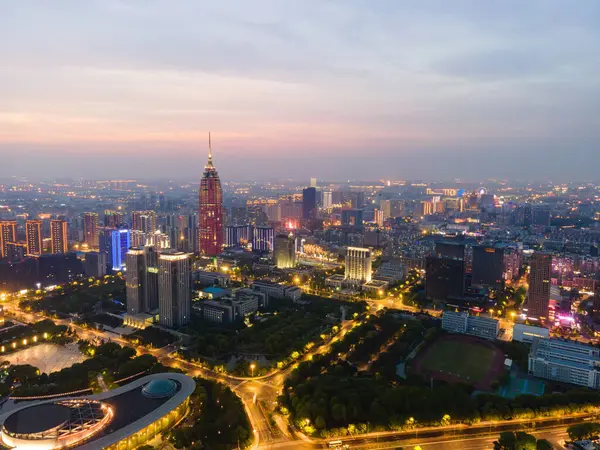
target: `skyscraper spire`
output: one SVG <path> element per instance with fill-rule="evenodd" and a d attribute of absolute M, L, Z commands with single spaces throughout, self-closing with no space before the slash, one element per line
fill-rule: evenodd
<path fill-rule="evenodd" d="M 210 132 L 209 131 L 209 145 L 208 162 L 208 166 L 212 167 L 213 166 L 212 157 L 211 138 Z"/>

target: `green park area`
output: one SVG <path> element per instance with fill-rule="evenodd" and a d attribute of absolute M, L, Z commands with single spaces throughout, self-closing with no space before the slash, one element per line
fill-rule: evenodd
<path fill-rule="evenodd" d="M 489 346 L 476 342 L 467 341 L 450 337 L 441 337 L 432 344 L 423 354 L 417 364 L 420 372 L 433 374 L 437 373 L 459 378 L 467 383 L 480 383 L 488 374 L 495 355 L 495 350 Z"/>

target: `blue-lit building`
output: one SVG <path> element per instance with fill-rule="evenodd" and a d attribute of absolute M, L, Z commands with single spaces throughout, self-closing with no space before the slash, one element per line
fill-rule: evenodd
<path fill-rule="evenodd" d="M 130 235 L 130 230 L 126 229 L 120 229 L 116 230 L 112 230 L 110 234 L 110 251 L 109 253 L 113 271 L 118 271 L 125 270 L 126 262 L 126 254 L 131 246 Z"/>

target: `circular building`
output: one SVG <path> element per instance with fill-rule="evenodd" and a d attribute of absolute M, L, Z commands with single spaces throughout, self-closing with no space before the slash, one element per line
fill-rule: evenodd
<path fill-rule="evenodd" d="M 175 373 L 165 373 L 146 376 L 111 391 L 85 397 L 41 400 L 19 407 L 0 416 L 1 444 L 9 448 L 25 450 L 48 450 L 61 449 L 96 450 L 100 449 L 117 450 L 128 450 L 136 448 L 177 423 L 188 413 L 189 398 L 195 389 L 195 381 L 186 375 Z"/>
<path fill-rule="evenodd" d="M 12 448 L 41 449 L 52 449 L 75 446 L 89 439 L 105 427 L 112 420 L 112 409 L 106 404 L 98 401 L 86 399 L 68 399 L 31 405 L 18 410 L 8 415 L 2 426 L 2 443 Z"/>

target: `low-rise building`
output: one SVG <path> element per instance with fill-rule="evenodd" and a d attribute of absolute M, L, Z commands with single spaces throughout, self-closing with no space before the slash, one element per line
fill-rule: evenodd
<path fill-rule="evenodd" d="M 230 298 L 219 300 L 209 300 L 198 303 L 197 309 L 199 309 L 204 320 L 217 323 L 231 323 L 243 321 L 245 317 L 258 311 L 259 307 L 259 296 L 253 295 L 240 296 L 236 299 Z"/>
<path fill-rule="evenodd" d="M 499 321 L 495 319 L 478 316 L 473 316 L 465 311 L 458 312 L 450 311 L 444 311 L 442 318 L 442 328 L 452 333 L 465 334 L 492 340 L 496 339 L 499 331 Z"/>
<path fill-rule="evenodd" d="M 200 284 L 214 285 L 224 287 L 228 286 L 230 283 L 230 277 L 229 275 L 217 272 L 196 270 L 192 272 L 192 281 L 202 283 Z"/>
<path fill-rule="evenodd" d="M 386 281 L 374 279 L 362 285 L 362 290 L 369 294 L 373 294 L 381 296 L 384 295 L 389 285 L 390 284 Z"/>
<path fill-rule="evenodd" d="M 513 326 L 513 335 L 512 340 L 515 341 L 527 343 L 532 343 L 535 338 L 548 339 L 549 337 L 549 332 L 548 328 L 518 323 Z"/>
<path fill-rule="evenodd" d="M 559 339 L 546 339 L 534 338 L 529 355 L 528 362 L 529 373 L 537 377 L 593 388 L 600 388 L 600 349 L 595 347 L 574 341 Z"/>
<path fill-rule="evenodd" d="M 281 299 L 286 298 L 295 301 L 299 301 L 302 295 L 302 290 L 297 286 L 291 286 L 264 280 L 252 282 L 251 288 L 256 291 L 264 293 L 270 298 L 274 298 Z"/>

